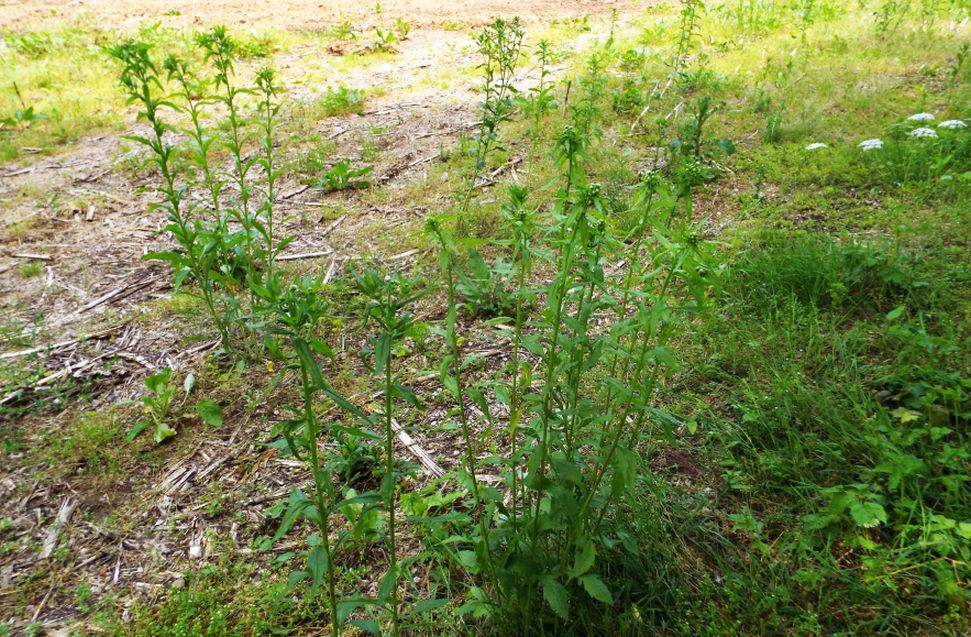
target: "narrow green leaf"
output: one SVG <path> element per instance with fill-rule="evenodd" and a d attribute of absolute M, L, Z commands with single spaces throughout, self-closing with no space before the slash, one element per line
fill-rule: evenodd
<path fill-rule="evenodd" d="M 132 441 L 136 437 L 143 431 L 151 425 L 151 422 L 147 420 L 141 420 L 134 425 L 128 432 L 126 436 L 128 441 Z"/>
<path fill-rule="evenodd" d="M 439 598 L 435 599 L 431 599 L 421 600 L 414 604 L 411 611 L 415 614 L 421 614 L 433 611 L 449 604 L 451 600 L 448 598 Z"/>
<path fill-rule="evenodd" d="M 362 619 L 358 620 L 353 620 L 349 623 L 359 628 L 372 635 L 381 635 L 380 623 L 373 619 Z"/>
<path fill-rule="evenodd" d="M 324 380 L 318 364 L 306 341 L 300 338 L 296 338 L 293 343 L 296 350 L 302 366 L 307 371 L 316 387 L 322 387 L 326 384 Z"/>
<path fill-rule="evenodd" d="M 319 388 L 325 394 L 339 407 L 345 411 L 359 418 L 370 425 L 371 421 L 363 411 L 348 401 L 329 386 L 325 384 Z"/>
<path fill-rule="evenodd" d="M 286 511 L 274 536 L 271 542 L 276 542 L 284 536 L 291 529 L 305 509 L 311 505 L 311 501 L 306 498 L 302 491 L 295 489 L 291 493 L 288 499 Z"/>
<path fill-rule="evenodd" d="M 381 579 L 380 586 L 377 597 L 377 600 L 382 603 L 390 599 L 392 591 L 397 584 L 397 567 L 393 564 Z"/>

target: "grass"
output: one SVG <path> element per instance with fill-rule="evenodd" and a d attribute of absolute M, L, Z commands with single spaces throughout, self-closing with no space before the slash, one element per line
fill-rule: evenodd
<path fill-rule="evenodd" d="M 325 117 L 331 117 L 355 114 L 360 115 L 364 110 L 365 96 L 364 91 L 340 85 L 336 87 L 328 87 L 326 91 L 317 104 L 320 114 Z"/>
<path fill-rule="evenodd" d="M 17 273 L 24 278 L 31 278 L 40 275 L 44 269 L 40 261 L 29 261 L 18 266 Z"/>
<path fill-rule="evenodd" d="M 287 587 L 285 575 L 278 566 L 262 572 L 254 564 L 234 563 L 231 558 L 225 558 L 218 564 L 195 573 L 187 573 L 183 589 L 171 596 L 157 607 L 143 606 L 135 609 L 136 621 L 129 627 L 116 626 L 116 630 L 136 636 L 179 637 L 183 635 L 220 636 L 286 633 L 302 622 L 312 620 L 320 610 L 311 599 L 295 605 Z M 249 582 L 241 587 L 240 582 Z"/>
<path fill-rule="evenodd" d="M 688 358 L 675 399 L 704 406 L 697 415 L 705 440 L 699 452 L 718 464 L 724 488 L 714 505 L 747 541 L 742 550 L 724 550 L 717 559 L 729 562 L 737 594 L 755 582 L 790 581 L 776 587 L 779 601 L 767 607 L 768 595 L 752 608 L 731 600 L 731 589 L 721 594 L 731 614 L 760 633 L 799 631 L 800 618 L 789 618 L 787 609 L 803 609 L 824 633 L 910 631 L 928 614 L 947 613 L 949 593 L 966 585 L 958 568 L 957 581 L 934 565 L 951 550 L 944 546 L 918 556 L 902 546 L 904 539 L 930 523 L 911 518 L 905 499 L 888 490 L 882 472 L 898 466 L 902 452 L 929 459 L 961 439 L 957 429 L 941 429 L 941 440 L 912 435 L 902 449 L 896 429 L 913 415 L 912 428 L 921 426 L 928 407 L 923 397 L 901 411 L 902 388 L 952 382 L 968 362 L 959 356 L 930 357 L 880 333 L 887 328 L 886 308 L 910 297 L 908 307 L 933 307 L 912 296 L 914 285 L 853 287 L 861 284 L 855 258 L 847 260 L 845 249 L 834 249 L 824 234 L 768 251 L 744 251 L 728 283 L 724 309 L 699 339 L 697 352 Z M 965 460 L 932 469 L 918 495 L 942 517 L 962 518 L 960 499 L 951 505 L 931 486 L 936 476 L 957 475 L 967 470 Z M 875 512 L 889 516 L 877 524 L 862 510 L 832 508 L 844 493 L 853 493 L 854 505 L 872 503 Z M 857 607 L 865 611 L 849 625 L 838 619 L 834 609 Z M 945 407 L 937 423 L 959 423 L 964 416 Z M 940 628 L 959 632 L 962 623 L 952 611 Z M 743 568 L 745 552 L 755 548 L 764 558 Z M 908 328 L 896 332 L 906 341 L 914 337 Z M 803 260 L 811 254 L 817 267 L 809 269 Z M 961 542 L 956 535 L 940 542 Z M 704 388 L 719 387 L 714 397 Z"/>
<path fill-rule="evenodd" d="M 41 452 L 41 461 L 58 476 L 65 476 L 79 474 L 107 480 L 113 480 L 128 458 L 129 452 L 120 447 L 125 435 L 123 421 L 116 413 L 83 412 L 75 419 L 67 429 L 66 436 L 59 432 L 53 432 L 47 437 L 46 444 L 34 448 Z"/>
<path fill-rule="evenodd" d="M 0 87 L 0 114 L 7 117 L 20 107 L 32 107 L 40 119 L 12 130 L 0 131 L 0 161 L 15 159 L 28 149 L 37 148 L 46 151 L 75 141 L 82 135 L 98 130 L 107 130 L 119 128 L 124 121 L 119 117 L 123 103 L 114 89 L 116 81 L 97 44 L 108 37 L 105 32 L 91 24 L 80 23 L 68 25 L 50 31 L 3 34 L 10 44 L 0 55 L 0 68 L 4 68 L 4 80 Z"/>
<path fill-rule="evenodd" d="M 117 89 L 117 73 L 104 54 L 102 47 L 131 32 L 111 29 L 87 17 L 72 21 L 54 21 L 44 30 L 7 31 L 1 34 L 8 46 L 0 50 L 0 65 L 4 78 L 0 85 L 0 120 L 14 118 L 17 111 L 33 108 L 34 120 L 0 128 L 0 161 L 8 161 L 37 152 L 50 153 L 69 146 L 83 137 L 98 133 L 118 130 L 126 125 L 124 100 Z M 251 30 L 236 34 L 244 73 L 249 67 L 262 64 L 275 54 L 309 40 L 309 36 L 272 30 Z M 140 38 L 156 45 L 175 42 L 185 51 L 191 51 L 194 32 L 145 23 L 134 30 Z"/>

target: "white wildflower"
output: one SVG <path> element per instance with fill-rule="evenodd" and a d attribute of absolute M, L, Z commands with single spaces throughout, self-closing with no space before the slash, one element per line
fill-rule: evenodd
<path fill-rule="evenodd" d="M 913 130 L 909 133 L 910 137 L 914 138 L 923 139 L 933 139 L 938 137 L 937 132 L 930 128 L 922 127 Z"/>
<path fill-rule="evenodd" d="M 967 124 L 961 120 L 947 120 L 937 124 L 938 128 L 954 130 L 966 128 Z"/>
<path fill-rule="evenodd" d="M 882 139 L 877 138 L 865 140 L 858 145 L 864 151 L 868 151 L 882 149 L 884 145 Z"/>
<path fill-rule="evenodd" d="M 921 112 L 907 117 L 908 121 L 921 122 L 928 122 L 933 120 L 936 118 L 933 114 L 925 112 Z"/>
<path fill-rule="evenodd" d="M 804 150 L 811 151 L 819 149 L 828 148 L 828 145 L 824 143 L 820 143 L 812 143 L 806 146 Z"/>

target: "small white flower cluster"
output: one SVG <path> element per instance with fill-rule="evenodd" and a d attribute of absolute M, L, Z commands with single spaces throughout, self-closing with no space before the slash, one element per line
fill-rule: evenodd
<path fill-rule="evenodd" d="M 865 140 L 858 145 L 864 152 L 869 151 L 882 149 L 884 144 L 882 139 L 877 138 Z"/>
<path fill-rule="evenodd" d="M 916 128 L 909 133 L 910 137 L 918 139 L 936 139 L 938 136 L 935 130 L 925 127 L 919 127 L 921 128 Z"/>
<path fill-rule="evenodd" d="M 960 120 L 945 120 L 947 121 L 940 122 L 937 126 L 944 129 L 953 130 L 963 129 L 967 127 L 967 125 L 964 121 Z"/>
<path fill-rule="evenodd" d="M 804 150 L 811 151 L 817 150 L 819 149 L 828 148 L 828 144 L 816 142 L 818 143 L 812 143 L 806 146 Z"/>
<path fill-rule="evenodd" d="M 939 135 L 936 130 L 928 124 L 915 127 L 908 133 L 909 137 L 915 139 L 938 139 Z M 963 120 L 953 119 L 943 121 L 937 124 L 937 129 L 956 130 L 965 129 L 969 125 Z M 859 148 L 866 152 L 883 149 L 884 145 L 883 139 L 878 138 L 864 140 L 858 144 Z M 928 123 L 935 120 L 935 115 L 927 112 L 922 112 L 911 115 L 906 119 L 911 122 Z M 809 151 L 828 147 L 824 143 L 812 143 L 804 148 Z"/>

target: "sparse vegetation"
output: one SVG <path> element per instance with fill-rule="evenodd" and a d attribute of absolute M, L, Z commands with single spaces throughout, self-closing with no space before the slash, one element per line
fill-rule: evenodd
<path fill-rule="evenodd" d="M 321 113 L 324 117 L 330 117 L 355 114 L 360 115 L 363 111 L 365 96 L 363 90 L 349 88 L 343 85 L 336 87 L 329 87 L 319 101 L 319 106 Z"/>

